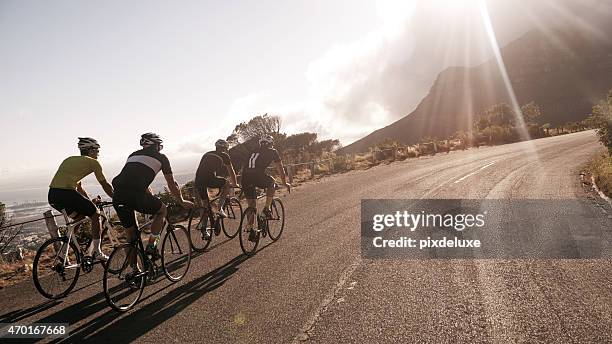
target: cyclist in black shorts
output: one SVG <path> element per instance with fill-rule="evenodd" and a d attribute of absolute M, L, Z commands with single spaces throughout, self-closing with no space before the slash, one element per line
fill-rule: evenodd
<path fill-rule="evenodd" d="M 259 141 L 260 147 L 251 153 L 247 164 L 243 168 L 242 184 L 244 193 L 249 207 L 256 207 L 256 186 L 266 190 L 266 201 L 265 206 L 262 210 L 262 214 L 266 217 L 271 217 L 271 212 L 270 208 L 276 191 L 275 186 L 276 186 L 274 178 L 266 173 L 266 169 L 273 161 L 283 182 L 289 191 L 291 185 L 287 183 L 283 165 L 279 154 L 277 150 L 273 148 L 273 137 L 269 135 L 265 135 Z M 253 228 L 254 220 L 253 216 L 247 219 L 247 229 L 250 233 L 249 240 L 256 240 L 256 235 L 255 231 L 249 230 Z"/>
<path fill-rule="evenodd" d="M 113 198 L 113 188 L 106 180 L 100 164 L 97 160 L 100 146 L 96 140 L 88 137 L 79 138 L 78 147 L 80 151 L 80 156 L 72 156 L 67 158 L 62 162 L 49 186 L 48 201 L 51 206 L 60 211 L 65 210 L 69 217 L 74 218 L 81 216 L 86 216 L 91 219 L 92 229 L 92 243 L 89 254 L 95 259 L 106 260 L 109 258 L 101 252 L 100 245 L 100 215 L 98 209 L 90 199 L 81 184 L 81 180 L 86 176 L 93 173 L 100 184 L 109 197 Z"/>
<path fill-rule="evenodd" d="M 115 189 L 113 200 L 113 205 L 122 224 L 127 230 L 128 241 L 132 241 L 136 238 L 137 222 L 134 211 L 146 214 L 154 214 L 154 219 L 151 225 L 151 233 L 146 250 L 147 254 L 157 255 L 157 244 L 167 211 L 165 204 L 151 193 L 150 185 L 159 171 L 163 171 L 169 190 L 174 197 L 184 208 L 190 208 L 194 206 L 192 202 L 184 200 L 177 183 L 174 179 L 168 158 L 159 151 L 163 148 L 162 139 L 155 133 L 146 133 L 141 136 L 140 145 L 144 148 L 131 154 L 121 172 L 113 179 L 112 183 Z"/>
<path fill-rule="evenodd" d="M 195 185 L 202 200 L 207 199 L 207 188 L 217 188 L 221 189 L 219 209 L 219 214 L 223 217 L 228 217 L 223 210 L 224 205 L 232 187 L 237 186 L 236 175 L 228 153 L 229 145 L 227 141 L 221 139 L 216 141 L 215 146 L 215 151 L 210 151 L 204 154 L 197 169 L 195 179 Z M 221 175 L 225 175 L 228 171 L 231 182 Z"/>

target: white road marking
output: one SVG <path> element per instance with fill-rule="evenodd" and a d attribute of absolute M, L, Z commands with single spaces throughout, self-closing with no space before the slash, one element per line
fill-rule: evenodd
<path fill-rule="evenodd" d="M 489 167 L 494 164 L 496 163 L 494 162 L 488 163 L 490 164 L 485 165 L 479 169 L 464 176 L 454 182 L 454 184 L 458 183 L 471 176 Z"/>

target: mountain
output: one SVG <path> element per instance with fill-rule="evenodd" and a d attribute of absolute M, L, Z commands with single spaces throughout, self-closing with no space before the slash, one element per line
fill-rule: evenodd
<path fill-rule="evenodd" d="M 612 85 L 612 39 L 608 36 L 612 27 L 606 27 L 605 34 L 581 29 L 532 30 L 500 50 L 510 83 L 514 90 L 519 106 L 534 100 L 542 109 L 541 123 L 561 124 L 584 119 L 590 112 L 593 104 L 603 98 Z M 341 154 L 365 151 L 370 147 L 386 139 L 392 139 L 405 144 L 414 144 L 427 137 L 445 138 L 460 130 L 467 131 L 480 112 L 492 105 L 503 102 L 511 104 L 511 98 L 495 58 L 473 67 L 450 67 L 440 73 L 426 96 L 412 113 L 385 127 L 377 130 L 363 138 L 340 149 Z"/>

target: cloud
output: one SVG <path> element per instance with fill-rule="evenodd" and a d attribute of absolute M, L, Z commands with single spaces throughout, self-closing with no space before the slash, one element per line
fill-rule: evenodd
<path fill-rule="evenodd" d="M 269 91 L 252 93 L 235 100 L 228 110 L 228 116 L 233 122 L 221 127 L 229 133 L 237 122 L 247 120 L 257 114 L 269 113 L 281 116 L 283 130 L 290 134 L 305 131 L 317 132 L 320 138 L 339 138 L 345 145 L 410 113 L 426 95 L 439 73 L 448 66 L 473 66 L 488 60 L 492 55 L 480 13 L 481 0 L 455 0 L 403 1 L 377 1 L 377 13 L 381 24 L 377 29 L 352 42 L 339 43 L 310 63 L 305 70 L 305 81 L 309 86 L 303 101 L 296 103 L 285 103 Z M 565 15 L 568 23 L 575 6 L 587 7 L 594 4 L 602 4 L 597 0 L 588 0 L 579 6 L 566 0 L 536 2 L 526 1 L 486 0 L 499 44 L 503 46 L 536 26 L 533 18 L 537 18 L 539 25 L 559 25 L 559 18 Z M 184 147 L 193 150 L 201 148 L 193 143 Z"/>

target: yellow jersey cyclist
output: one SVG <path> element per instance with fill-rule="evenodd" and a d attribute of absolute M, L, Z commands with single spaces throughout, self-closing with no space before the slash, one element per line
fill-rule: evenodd
<path fill-rule="evenodd" d="M 161 138 L 156 133 L 146 133 L 141 135 L 140 144 L 143 148 L 130 154 L 120 174 L 115 177 L 112 182 L 114 189 L 113 205 L 122 224 L 127 230 L 127 239 L 131 242 L 137 238 L 137 221 L 134 211 L 155 216 L 151 225 L 151 233 L 146 249 L 146 253 L 154 257 L 158 257 L 157 245 L 167 212 L 165 204 L 151 193 L 150 185 L 161 170 L 166 180 L 168 188 L 179 204 L 186 208 L 191 208 L 195 205 L 191 202 L 183 199 L 181 192 L 173 176 L 171 167 L 168 158 L 160 152 L 163 147 Z"/>
<path fill-rule="evenodd" d="M 270 208 L 276 191 L 276 182 L 272 176 L 266 174 L 266 170 L 271 163 L 274 163 L 283 183 L 289 191 L 291 185 L 286 182 L 286 177 L 281 158 L 277 150 L 273 148 L 274 138 L 269 135 L 263 135 L 259 141 L 259 147 L 250 153 L 247 165 L 243 167 L 242 186 L 249 207 L 256 208 L 256 186 L 265 189 L 266 195 L 266 201 L 262 213 L 264 217 L 271 217 L 271 212 Z M 247 229 L 249 232 L 249 240 L 253 241 L 257 239 L 255 231 L 252 230 L 254 223 L 254 218 L 250 216 L 247 220 Z"/>
<path fill-rule="evenodd" d="M 204 154 L 197 169 L 194 184 L 202 200 L 208 199 L 207 188 L 220 188 L 220 194 L 219 215 L 223 217 L 227 217 L 223 208 L 232 188 L 237 185 L 236 175 L 228 153 L 229 143 L 221 138 L 215 142 L 215 150 Z M 222 176 L 229 174 L 230 180 Z M 208 208 L 208 203 L 203 205 Z M 210 235 L 206 231 L 204 235 Z"/>
<path fill-rule="evenodd" d="M 65 210 L 69 217 L 74 219 L 80 216 L 86 216 L 90 218 L 92 226 L 92 242 L 89 253 L 94 259 L 101 260 L 106 260 L 109 258 L 100 251 L 100 215 L 98 210 L 85 191 L 82 187 L 81 180 L 88 175 L 93 173 L 100 184 L 109 197 L 113 198 L 113 188 L 106 180 L 100 164 L 97 160 L 100 146 L 96 140 L 88 137 L 79 138 L 78 147 L 80 151 L 80 156 L 71 156 L 63 160 L 52 180 L 49 186 L 48 201 L 51 206 L 59 211 Z"/>

